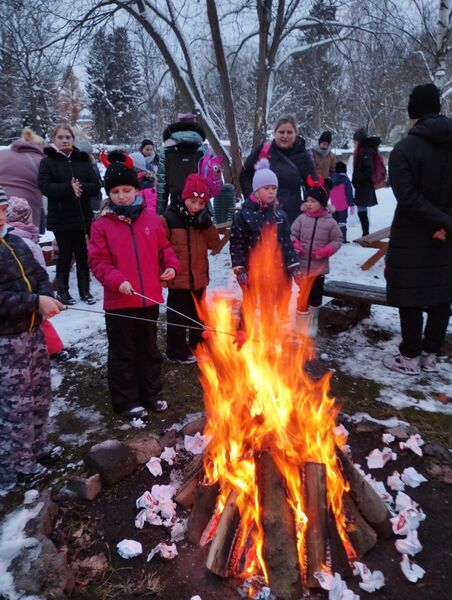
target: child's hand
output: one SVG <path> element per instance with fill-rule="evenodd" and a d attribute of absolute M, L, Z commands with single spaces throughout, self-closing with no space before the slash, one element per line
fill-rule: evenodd
<path fill-rule="evenodd" d="M 170 267 L 166 269 L 165 269 L 161 275 L 160 276 L 160 280 L 163 281 L 168 281 L 174 279 L 176 275 L 176 272 L 174 268 Z"/>
<path fill-rule="evenodd" d="M 43 295 L 39 295 L 39 308 L 38 310 L 41 315 L 46 318 L 50 318 L 60 313 L 64 306 L 57 300 L 51 297 Z"/>
<path fill-rule="evenodd" d="M 118 290 L 121 294 L 128 295 L 132 295 L 133 293 L 133 288 L 130 282 L 129 281 L 125 281 L 119 286 Z"/>
<path fill-rule="evenodd" d="M 74 193 L 77 198 L 80 198 L 82 194 L 82 186 L 79 180 L 74 178 L 72 178 L 71 183 Z"/>
<path fill-rule="evenodd" d="M 321 260 L 327 258 L 332 255 L 335 251 L 335 248 L 329 244 L 328 244 L 323 247 L 321 247 L 313 249 L 311 255 L 314 260 Z"/>
<path fill-rule="evenodd" d="M 443 228 L 440 229 L 434 233 L 433 237 L 434 239 L 438 239 L 442 241 L 446 241 L 447 237 L 447 233 L 445 229 Z"/>
<path fill-rule="evenodd" d="M 299 240 L 292 240 L 292 244 L 296 251 L 302 256 L 306 255 L 305 254 L 305 251 Z"/>

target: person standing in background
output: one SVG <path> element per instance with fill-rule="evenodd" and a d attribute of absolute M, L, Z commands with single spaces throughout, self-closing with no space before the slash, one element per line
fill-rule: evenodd
<path fill-rule="evenodd" d="M 149 139 L 145 139 L 141 142 L 140 149 L 140 153 L 144 156 L 146 163 L 146 170 L 157 174 L 159 161 L 159 155 L 155 151 L 155 146 L 153 141 Z"/>
<path fill-rule="evenodd" d="M 312 149 L 312 154 L 318 177 L 319 176 L 323 177 L 324 180 L 331 178 L 335 171 L 336 157 L 332 150 L 331 144 L 332 142 L 332 135 L 330 131 L 324 131 L 320 136 L 316 145 Z"/>

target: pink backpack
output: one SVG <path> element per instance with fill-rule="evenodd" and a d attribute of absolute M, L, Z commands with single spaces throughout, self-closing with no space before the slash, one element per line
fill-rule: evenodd
<path fill-rule="evenodd" d="M 221 169 L 221 165 L 223 161 L 223 156 L 213 156 L 210 151 L 210 147 L 204 146 L 204 156 L 200 159 L 198 167 L 198 174 L 206 177 L 208 181 L 210 197 L 217 197 L 220 193 L 223 187 L 223 181 Z"/>
<path fill-rule="evenodd" d="M 374 156 L 373 161 L 374 172 L 372 178 L 373 185 L 375 189 L 379 189 L 386 186 L 387 171 L 382 157 L 380 153 L 376 152 Z"/>

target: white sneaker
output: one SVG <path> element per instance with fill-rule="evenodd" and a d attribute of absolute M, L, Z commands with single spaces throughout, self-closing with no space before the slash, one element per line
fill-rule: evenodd
<path fill-rule="evenodd" d="M 428 372 L 435 372 L 438 370 L 437 361 L 437 357 L 436 353 L 427 353 L 423 351 L 420 358 L 420 362 L 422 370 Z"/>
<path fill-rule="evenodd" d="M 401 356 L 400 352 L 394 355 L 386 355 L 383 359 L 383 364 L 388 368 L 393 371 L 397 371 L 403 374 L 413 375 L 417 375 L 421 373 L 420 364 L 420 357 L 409 358 L 402 355 Z"/>

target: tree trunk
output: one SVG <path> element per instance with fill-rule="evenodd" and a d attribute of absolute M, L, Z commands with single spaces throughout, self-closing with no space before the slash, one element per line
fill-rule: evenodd
<path fill-rule="evenodd" d="M 436 44 L 433 69 L 434 73 L 434 78 L 433 82 L 441 91 L 446 83 L 447 58 L 449 41 L 451 30 L 452 0 L 439 0 L 439 10 L 436 37 Z"/>

